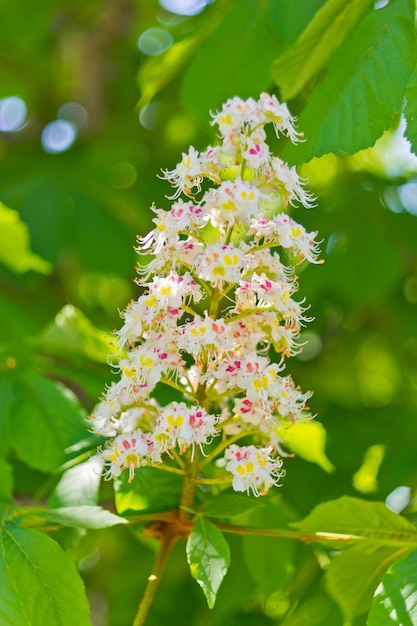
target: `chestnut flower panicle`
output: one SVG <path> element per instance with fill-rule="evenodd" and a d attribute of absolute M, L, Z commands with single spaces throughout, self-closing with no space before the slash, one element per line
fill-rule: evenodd
<path fill-rule="evenodd" d="M 319 263 L 317 232 L 308 232 L 288 214 L 288 208 L 298 203 L 310 209 L 315 201 L 294 169 L 272 153 L 267 140 L 266 126 L 271 123 L 277 135 L 285 135 L 295 144 L 302 136 L 295 129 L 295 119 L 275 96 L 263 93 L 258 100 L 230 98 L 213 117 L 212 124 L 218 127 L 219 144 L 199 153 L 192 145 L 173 170 L 164 170 L 161 176 L 173 186 L 170 210 L 152 207 L 154 227 L 146 236 L 138 238 L 138 254 L 151 260 L 137 267 L 142 294 L 128 305 L 122 316 L 124 323 L 116 334 L 120 353 L 118 366 L 119 380 L 109 386 L 90 417 L 91 429 L 108 440 L 101 452 L 105 478 L 119 477 L 126 470 L 130 482 L 139 468 L 147 465 L 182 474 L 190 461 L 201 465 L 197 481 L 230 484 L 234 490 L 263 496 L 283 476 L 280 432 L 296 423 L 312 419 L 307 404 L 312 392 L 302 392 L 289 374 L 284 374 L 286 359 L 303 350 L 298 333 L 309 320 L 303 300 L 297 300 L 298 283 L 295 268 L 299 262 Z M 160 406 L 158 387 L 172 387 L 182 398 Z M 271 361 L 271 350 L 281 358 Z M 209 478 L 203 472 L 210 462 Z M 242 438 L 245 445 L 236 443 Z"/>

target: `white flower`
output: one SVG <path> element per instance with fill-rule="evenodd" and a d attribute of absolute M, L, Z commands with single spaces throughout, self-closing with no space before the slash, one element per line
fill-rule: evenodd
<path fill-rule="evenodd" d="M 195 270 L 202 279 L 208 281 L 212 286 L 221 288 L 224 283 L 235 283 L 239 281 L 245 261 L 245 256 L 243 251 L 231 244 L 227 245 L 218 243 L 214 244 L 208 244 L 205 250 L 197 259 L 195 263 Z"/>
<path fill-rule="evenodd" d="M 258 448 L 252 445 L 241 447 L 234 443 L 225 450 L 225 458 L 228 462 L 225 469 L 233 475 L 232 487 L 236 491 L 249 493 L 250 489 L 256 497 L 257 496 L 266 494 L 271 486 L 278 485 L 279 480 L 283 473 L 281 470 L 282 462 L 279 458 L 272 458 L 270 455 L 272 448 Z"/>
<path fill-rule="evenodd" d="M 192 145 L 187 153 L 182 153 L 182 160 L 178 163 L 174 169 L 170 171 L 166 170 L 163 173 L 163 177 L 169 181 L 173 187 L 177 188 L 171 199 L 176 199 L 183 193 L 189 197 L 194 188 L 198 193 L 201 189 L 201 183 L 203 178 L 201 170 L 201 162 L 199 154 Z"/>

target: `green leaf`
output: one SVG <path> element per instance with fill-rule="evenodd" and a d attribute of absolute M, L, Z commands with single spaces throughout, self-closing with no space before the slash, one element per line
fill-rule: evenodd
<path fill-rule="evenodd" d="M 271 20 L 279 36 L 286 42 L 292 44 L 301 34 L 317 11 L 325 4 L 326 0 L 303 0 L 303 3 L 297 6 L 297 11 L 294 11 L 294 7 L 286 0 L 275 0 L 271 5 Z"/>
<path fill-rule="evenodd" d="M 417 551 L 415 551 L 404 558 L 398 560 L 389 568 L 375 592 L 373 604 L 368 617 L 367 626 L 412 626 L 417 623 Z"/>
<path fill-rule="evenodd" d="M 39 339 L 39 344 L 41 348 L 53 354 L 61 354 L 76 353 L 87 357 L 92 360 L 104 363 L 108 362 L 108 356 L 116 351 L 115 344 L 115 338 L 109 333 L 102 331 L 95 327 L 87 317 L 78 309 L 71 305 L 66 305 L 56 316 L 54 321 L 50 323 L 42 334 Z"/>
<path fill-rule="evenodd" d="M 294 557 L 295 541 L 281 538 L 247 534 L 242 539 L 243 554 L 250 574 L 257 586 L 267 597 L 283 588 L 294 569 Z M 281 497 L 274 496 L 268 499 L 262 508 L 250 513 L 249 527 L 266 528 L 271 526 L 285 528 L 289 520 L 288 512 L 285 508 Z"/>
<path fill-rule="evenodd" d="M 386 7 L 370 12 L 350 34 L 333 58 L 328 72 L 313 93 L 299 119 L 299 126 L 306 136 L 306 141 L 296 146 L 288 144 L 284 152 L 286 158 L 292 163 L 300 163 L 330 152 L 337 154 L 352 154 L 373 144 L 389 127 L 395 114 L 401 111 L 406 87 L 415 63 L 416 48 L 414 18 L 414 3 L 397 0 L 392 0 Z"/>
<path fill-rule="evenodd" d="M 194 527 L 188 538 L 186 547 L 187 559 L 191 573 L 203 590 L 208 604 L 209 608 L 213 608 L 215 603 L 217 592 L 226 573 L 230 563 L 230 552 L 229 547 L 222 534 L 215 525 L 199 516 Z"/>
<path fill-rule="evenodd" d="M 200 47 L 185 73 L 180 95 L 183 106 L 190 113 L 206 124 L 208 110 L 216 110 L 230 97 L 239 96 L 243 98 L 256 97 L 270 86 L 270 68 L 281 44 L 271 23 L 270 0 L 241 0 L 231 4 L 231 8 L 226 14 L 219 27 Z"/>
<path fill-rule="evenodd" d="M 232 517 L 243 514 L 253 509 L 263 505 L 263 503 L 256 499 L 233 493 L 228 494 L 221 494 L 216 496 L 202 505 L 199 512 L 206 516 L 220 519 Z"/>
<path fill-rule="evenodd" d="M 326 433 L 324 426 L 319 422 L 314 421 L 306 423 L 298 423 L 288 428 L 281 427 L 278 434 L 288 448 L 297 455 L 310 462 L 315 463 L 327 472 L 332 473 L 335 469 L 333 465 L 327 457 L 325 453 Z"/>
<path fill-rule="evenodd" d="M 0 458 L 0 474 L 1 478 L 0 485 L 0 501 L 5 502 L 11 502 L 13 498 L 13 492 L 14 480 L 13 471 L 11 465 L 4 459 Z"/>
<path fill-rule="evenodd" d="M 167 83 L 171 81 L 176 74 L 188 60 L 198 44 L 198 36 L 194 36 L 174 44 L 163 54 L 155 58 L 148 59 L 139 69 L 137 81 L 141 92 L 141 96 L 138 105 L 140 109 L 149 104 L 155 96 Z"/>
<path fill-rule="evenodd" d="M 8 423 L 12 418 L 13 399 L 14 393 L 13 377 L 9 375 L 0 375 L 0 404 L 1 408 L 0 415 L 0 453 L 2 456 L 7 454 L 10 444 L 8 437 Z"/>
<path fill-rule="evenodd" d="M 71 391 L 60 384 L 51 381 L 32 372 L 21 373 L 13 380 L 14 392 L 8 420 L 8 433 L 11 444 L 21 460 L 31 467 L 45 472 L 54 471 L 66 460 L 65 450 L 86 434 L 85 418 L 86 414 Z"/>
<path fill-rule="evenodd" d="M 77 572 L 75 566 L 55 541 L 37 531 L 6 526 L 1 534 L 0 555 L 0 621 L 3 626 L 90 626 L 89 610 L 82 581 Z"/>
<path fill-rule="evenodd" d="M 0 262 L 16 273 L 24 273 L 30 270 L 45 274 L 49 274 L 52 270 L 52 265 L 31 251 L 30 246 L 30 238 L 28 226 L 21 220 L 18 212 L 10 209 L 0 202 Z"/>
<path fill-rule="evenodd" d="M 406 103 L 404 113 L 407 122 L 406 127 L 405 136 L 410 142 L 412 151 L 417 155 L 417 65 L 412 74 L 406 90 Z"/>
<path fill-rule="evenodd" d="M 386 547 L 381 548 L 370 554 L 363 551 L 360 546 L 343 551 L 331 560 L 325 575 L 325 585 L 329 594 L 339 605 L 348 624 L 353 618 L 368 611 L 371 605 L 374 592 L 384 573 L 392 562 L 397 559 L 399 555 L 403 554 L 403 550 Z"/>
<path fill-rule="evenodd" d="M 175 509 L 179 506 L 182 488 L 182 477 L 156 468 L 148 467 L 144 467 L 136 470 L 134 479 L 130 484 L 128 481 L 128 473 L 124 472 L 120 478 L 114 481 L 115 492 L 115 499 L 117 512 L 121 514 L 129 510 L 145 512 L 149 513 Z"/>
<path fill-rule="evenodd" d="M 371 502 L 346 496 L 321 504 L 314 508 L 309 515 L 302 520 L 291 524 L 295 528 L 308 533 L 327 532 L 361 536 L 375 539 L 376 544 L 383 544 L 385 540 L 407 545 L 417 542 L 417 532 L 413 525 L 403 517 L 392 512 L 382 502 Z M 361 545 L 364 550 L 366 545 L 362 541 Z"/>
<path fill-rule="evenodd" d="M 303 88 L 326 64 L 333 56 L 346 37 L 373 3 L 369 0 L 328 0 L 320 10 L 316 12 L 313 18 L 295 44 L 280 57 L 274 64 L 272 74 L 276 82 L 280 86 L 282 99 L 286 101 L 297 95 Z"/>
<path fill-rule="evenodd" d="M 106 510 L 99 506 L 79 505 L 80 506 L 65 507 L 53 509 L 48 509 L 36 514 L 50 521 L 59 523 L 65 526 L 89 529 L 97 529 L 110 527 L 119 524 L 127 523 L 127 520 Z"/>
<path fill-rule="evenodd" d="M 53 508 L 76 506 L 81 504 L 92 505 L 96 505 L 98 501 L 103 464 L 99 458 L 96 456 L 89 459 L 85 462 L 77 465 L 64 472 L 59 482 L 54 489 L 48 500 L 48 507 Z"/>

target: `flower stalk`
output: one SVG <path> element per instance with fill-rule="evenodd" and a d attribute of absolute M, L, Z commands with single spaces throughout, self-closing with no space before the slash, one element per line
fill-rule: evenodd
<path fill-rule="evenodd" d="M 305 316 L 306 307 L 294 297 L 299 287 L 294 267 L 301 262 L 319 263 L 316 232 L 309 233 L 288 214 L 296 203 L 310 209 L 315 201 L 295 171 L 269 150 L 266 128 L 271 123 L 278 137 L 283 134 L 296 144 L 300 137 L 286 105 L 264 92 L 258 100 L 231 98 L 211 120 L 218 129 L 219 144 L 200 153 L 192 146 L 172 171 L 164 170 L 161 177 L 174 187 L 169 211 L 152 206 L 154 227 L 145 237 L 139 237 L 137 251 L 142 259 L 151 257 L 150 263 L 138 265 L 138 282 L 143 292 L 137 300 L 131 301 L 122 315 L 124 322 L 117 334 L 121 357 L 118 364 L 120 380 L 109 386 L 91 416 L 91 430 L 107 438 L 107 445 L 100 451 L 106 480 L 127 475 L 130 483 L 143 466 L 157 468 L 182 476 L 182 490 L 177 512 L 160 535 L 160 548 L 134 626 L 143 624 L 167 557 L 175 541 L 192 523 L 198 500 L 231 485 L 234 491 L 261 496 L 280 483 L 282 468 L 280 431 L 312 418 L 307 405 L 311 392 L 302 392 L 289 374 L 283 375 L 287 358 L 303 349 L 297 341 L 301 328 L 311 319 Z M 157 390 L 162 386 L 173 389 L 181 398 L 162 404 Z"/>

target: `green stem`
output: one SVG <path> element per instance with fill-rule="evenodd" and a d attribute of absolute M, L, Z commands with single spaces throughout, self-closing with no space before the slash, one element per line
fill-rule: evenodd
<path fill-rule="evenodd" d="M 199 471 L 199 465 L 198 458 L 192 458 L 192 451 L 190 448 L 187 453 L 185 475 L 184 474 L 183 486 L 180 503 L 180 510 L 179 512 L 180 520 L 188 522 L 191 518 L 189 511 L 194 509 L 195 495 Z"/>
<path fill-rule="evenodd" d="M 156 554 L 151 573 L 148 578 L 144 593 L 141 601 L 134 621 L 132 626 L 142 626 L 145 622 L 147 615 L 154 598 L 155 593 L 160 581 L 168 557 L 178 537 L 176 533 L 171 531 L 170 526 L 166 525 L 166 530 L 162 536 L 158 550 Z"/>
<path fill-rule="evenodd" d="M 161 463 L 159 464 L 155 464 L 155 468 L 165 471 L 183 476 L 185 475 L 185 473 L 184 469 L 175 468 Z"/>

